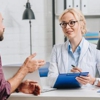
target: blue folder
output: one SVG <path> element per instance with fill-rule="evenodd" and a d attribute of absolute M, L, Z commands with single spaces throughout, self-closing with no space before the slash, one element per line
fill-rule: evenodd
<path fill-rule="evenodd" d="M 59 74 L 59 75 L 53 87 L 59 89 L 64 89 L 69 88 L 67 89 L 72 88 L 80 88 L 81 86 L 81 84 L 74 78 L 81 76 L 87 76 L 89 72 L 81 72 L 79 73 L 73 73 Z"/>

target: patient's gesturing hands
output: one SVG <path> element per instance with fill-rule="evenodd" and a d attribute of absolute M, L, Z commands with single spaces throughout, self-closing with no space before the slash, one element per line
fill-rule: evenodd
<path fill-rule="evenodd" d="M 23 67 L 25 68 L 28 73 L 32 73 L 33 72 L 45 64 L 45 61 L 43 60 L 37 60 L 33 58 L 36 56 L 36 53 L 33 54 L 28 57 L 27 57 L 22 66 Z"/>
<path fill-rule="evenodd" d="M 24 81 L 19 85 L 18 90 L 20 92 L 27 93 L 25 94 L 30 94 L 39 95 L 41 90 L 40 91 L 40 87 L 37 82 L 30 80 L 26 80 Z"/>

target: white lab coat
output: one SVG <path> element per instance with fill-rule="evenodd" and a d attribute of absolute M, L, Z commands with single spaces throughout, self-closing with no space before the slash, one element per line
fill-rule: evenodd
<path fill-rule="evenodd" d="M 67 49 L 69 42 L 69 40 L 68 40 L 63 44 L 55 45 L 52 50 L 51 56 L 50 67 L 49 65 L 48 81 L 50 86 L 53 87 L 54 84 L 59 73 L 67 73 L 68 69 L 68 47 Z M 84 39 L 83 45 L 82 48 L 79 59 L 78 66 L 78 67 L 82 69 L 83 72 L 89 72 L 90 75 L 94 77 L 95 77 L 97 70 L 97 68 L 100 74 L 100 51 L 96 49 L 96 45 L 88 42 L 88 41 Z"/>

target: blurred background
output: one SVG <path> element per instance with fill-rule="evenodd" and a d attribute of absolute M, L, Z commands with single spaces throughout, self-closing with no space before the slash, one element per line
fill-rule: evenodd
<path fill-rule="evenodd" d="M 87 22 L 87 26 L 88 32 L 93 33 L 90 37 L 94 36 L 94 34 L 95 32 L 97 36 L 96 39 L 99 38 L 98 34 L 100 30 L 100 0 L 95 0 L 95 2 L 92 2 L 92 0 L 29 0 L 29 1 L 31 5 L 31 8 L 33 11 L 36 19 L 32 20 L 32 53 L 36 52 L 37 54 L 36 59 L 43 59 L 47 61 L 49 61 L 50 57 L 50 55 L 53 45 L 56 44 L 63 43 L 65 39 L 59 24 L 58 18 L 64 9 L 66 9 L 70 7 L 75 7 L 81 10 L 85 16 Z M 25 6 L 27 2 L 27 0 L 0 0 L 0 12 L 1 12 L 4 19 L 3 21 L 5 28 L 4 36 L 4 40 L 1 42 L 0 43 L 0 54 L 2 58 L 2 61 L 3 65 L 8 64 L 14 64 L 23 63 L 23 62 L 26 58 L 26 57 L 30 55 L 30 33 L 29 20 L 22 20 L 22 16 L 25 9 Z"/>

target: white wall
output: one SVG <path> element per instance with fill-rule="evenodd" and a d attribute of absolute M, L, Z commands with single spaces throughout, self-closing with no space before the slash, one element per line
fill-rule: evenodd
<path fill-rule="evenodd" d="M 2 59 L 3 65 L 7 64 L 11 64 L 22 63 L 27 56 L 29 56 L 30 52 L 30 47 L 29 32 L 29 21 L 27 20 L 22 20 L 22 15 L 25 9 L 24 5 L 26 4 L 27 0 L 1 0 L 0 3 L 0 11 L 3 15 L 4 19 L 4 24 L 6 28 L 4 35 L 5 38 L 4 39 L 1 43 L 0 41 L 0 52 Z M 52 0 L 29 0 L 32 6 L 33 7 L 31 7 L 34 12 L 36 19 L 34 20 L 32 20 L 32 45 L 33 43 L 32 50 L 33 48 L 33 53 L 36 52 L 37 54 L 36 58 L 39 59 L 43 59 L 47 61 L 49 61 L 50 55 L 52 48 Z M 88 31 L 99 31 L 100 29 L 100 17 L 96 18 L 95 16 L 91 18 L 89 17 L 86 18 Z M 64 42 L 64 38 L 62 30 L 59 25 L 58 16 L 55 16 L 56 24 L 56 44 L 62 43 Z M 88 5 L 88 12 L 93 14 L 94 13 L 100 13 L 98 8 L 100 8 L 99 3 L 100 5 L 100 0 L 95 0 L 95 3 L 90 0 L 87 1 L 91 3 L 91 5 Z"/>
<path fill-rule="evenodd" d="M 27 20 L 22 20 L 22 15 L 25 9 L 24 5 L 26 5 L 27 0 L 0 0 L 0 12 L 2 13 L 4 20 L 4 24 L 6 28 L 4 35 L 4 39 L 1 43 L 0 41 L 0 52 L 2 59 L 3 65 L 8 64 L 22 63 L 27 56 L 29 56 L 30 52 L 30 47 L 29 32 L 29 21 Z M 32 44 L 33 53 L 36 52 L 37 54 L 37 59 L 43 59 L 47 61 L 49 60 L 50 55 L 52 47 L 52 18 L 51 20 L 52 14 L 52 8 L 51 1 L 49 0 L 29 0 L 30 4 L 31 2 L 32 7 L 31 7 L 35 15 L 36 20 L 32 20 Z"/>

